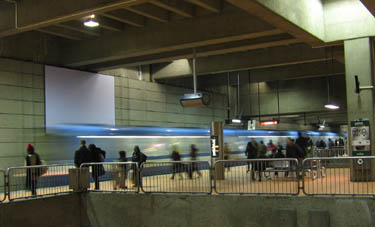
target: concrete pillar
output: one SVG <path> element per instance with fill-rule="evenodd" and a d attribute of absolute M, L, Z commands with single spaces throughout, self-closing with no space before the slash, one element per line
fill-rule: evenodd
<path fill-rule="evenodd" d="M 224 145 L 223 126 L 223 122 L 212 122 L 211 127 L 211 136 L 217 136 L 218 140 L 219 150 L 219 155 L 217 158 L 217 160 L 224 160 Z M 224 175 L 224 167 L 223 163 L 216 165 L 215 172 L 216 170 L 216 179 L 220 180 L 224 180 L 225 176 Z"/>
<path fill-rule="evenodd" d="M 371 141 L 370 150 L 370 155 L 374 155 L 375 141 L 374 121 L 375 115 L 374 107 L 375 109 L 374 100 L 374 90 L 363 90 L 358 94 L 355 93 L 355 84 L 354 76 L 358 75 L 361 86 L 369 86 L 374 85 L 374 49 L 373 40 L 370 38 L 358 38 L 360 39 L 347 40 L 344 42 L 345 54 L 346 80 L 347 104 L 348 130 L 349 154 L 353 155 L 352 139 L 351 134 L 351 121 L 359 119 L 369 119 L 370 125 L 370 137 Z M 364 165 L 367 167 L 360 170 L 352 162 L 351 167 L 351 181 L 362 181 L 375 180 L 374 172 L 375 168 L 374 165 Z"/>

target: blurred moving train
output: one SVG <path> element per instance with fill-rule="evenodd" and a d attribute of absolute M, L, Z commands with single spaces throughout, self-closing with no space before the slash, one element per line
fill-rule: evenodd
<path fill-rule="evenodd" d="M 177 146 L 181 153 L 183 160 L 189 159 L 190 147 L 194 143 L 199 150 L 198 156 L 199 160 L 210 160 L 210 128 L 178 128 L 156 127 L 118 127 L 106 126 L 84 125 L 64 125 L 47 129 L 48 134 L 59 140 L 58 145 L 54 144 L 54 151 L 61 150 L 63 151 L 51 153 L 47 159 L 49 164 L 62 163 L 73 163 L 74 152 L 79 146 L 79 140 L 84 139 L 90 144 L 94 144 L 107 152 L 106 161 L 114 161 L 118 159 L 118 151 L 124 150 L 129 159 L 132 154 L 134 146 L 138 145 L 142 151 L 148 156 L 148 161 L 161 161 L 170 160 L 171 151 L 173 146 Z M 285 149 L 286 139 L 289 137 L 294 139 L 298 137 L 298 131 L 277 131 L 233 129 L 224 129 L 224 142 L 228 144 L 231 151 L 231 159 L 244 159 L 246 146 L 251 138 L 255 138 L 258 142 L 262 141 L 266 144 L 271 140 L 276 146 L 279 142 Z M 317 140 L 324 140 L 328 145 L 328 138 L 334 140 L 340 138 L 345 138 L 346 134 L 326 132 L 303 131 L 302 135 L 310 138 L 315 145 Z"/>

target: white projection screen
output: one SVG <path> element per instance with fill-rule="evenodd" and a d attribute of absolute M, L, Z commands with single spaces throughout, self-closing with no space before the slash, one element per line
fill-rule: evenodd
<path fill-rule="evenodd" d="M 115 124 L 114 89 L 114 77 L 98 74 L 49 66 L 45 66 L 45 91 L 46 123 L 46 128 L 64 124 L 100 124 L 113 125 Z"/>

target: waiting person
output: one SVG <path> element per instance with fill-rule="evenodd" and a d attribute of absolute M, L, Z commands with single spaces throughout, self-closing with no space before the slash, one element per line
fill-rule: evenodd
<path fill-rule="evenodd" d="M 296 144 L 295 144 L 291 138 L 287 138 L 286 156 L 286 158 L 299 159 L 302 155 L 302 148 L 301 148 Z M 297 171 L 297 166 L 295 162 L 290 162 L 290 166 L 291 170 L 296 171 Z M 286 171 L 285 176 L 288 176 L 289 172 L 287 172 Z"/>
<path fill-rule="evenodd" d="M 275 156 L 277 149 L 275 145 L 273 144 L 272 140 L 269 140 L 269 143 L 267 145 L 267 150 L 272 152 L 271 155 L 272 157 Z"/>
<path fill-rule="evenodd" d="M 114 187 L 114 190 L 117 190 L 118 188 L 123 189 L 127 189 L 126 183 L 127 175 L 127 165 L 125 164 L 119 164 L 118 167 L 115 178 L 116 179 L 116 183 Z M 125 151 L 119 151 L 119 157 L 120 155 L 118 162 L 127 162 L 126 153 Z"/>
<path fill-rule="evenodd" d="M 200 172 L 198 163 L 196 162 L 197 158 L 198 149 L 197 149 L 195 144 L 192 144 L 191 147 L 190 158 L 191 156 L 192 164 L 191 171 L 189 173 L 189 178 L 192 179 L 194 172 L 197 172 L 199 178 L 200 177 L 202 176 L 202 173 Z"/>
<path fill-rule="evenodd" d="M 334 147 L 334 143 L 329 137 L 328 142 L 328 148 L 331 149 Z"/>
<path fill-rule="evenodd" d="M 231 152 L 230 148 L 229 147 L 228 143 L 224 143 L 224 160 L 230 160 Z M 230 170 L 230 163 L 226 163 L 226 167 L 229 172 Z"/>
<path fill-rule="evenodd" d="M 258 150 L 258 145 L 255 139 L 256 138 L 252 138 L 250 142 L 248 142 L 245 153 L 247 157 L 247 159 L 255 159 L 257 158 Z M 250 162 L 248 162 L 248 167 L 247 172 L 251 172 L 251 177 L 254 181 L 255 180 L 254 165 L 252 164 L 250 169 Z"/>
<path fill-rule="evenodd" d="M 143 153 L 141 151 L 138 145 L 134 146 L 132 157 L 132 162 L 136 162 L 138 166 L 138 168 L 137 168 L 133 166 L 133 186 L 140 186 L 140 179 L 137 171 L 142 168 L 142 164 L 147 161 L 147 156 Z"/>
<path fill-rule="evenodd" d="M 282 145 L 279 142 L 277 146 L 277 151 L 274 157 L 275 158 L 285 158 L 285 156 L 282 151 L 283 149 Z M 280 161 L 279 163 L 278 161 L 276 165 L 281 164 L 278 166 L 275 167 L 277 168 L 282 168 L 282 163 L 285 161 Z M 276 170 L 275 175 L 276 176 L 278 176 L 278 172 Z"/>
<path fill-rule="evenodd" d="M 90 144 L 88 148 L 90 151 L 92 159 L 91 162 L 101 163 L 104 162 L 106 153 L 105 151 L 93 144 Z M 94 178 L 95 184 L 95 189 L 98 190 L 99 190 L 100 186 L 99 177 L 105 174 L 105 172 L 103 164 L 95 164 L 93 165 L 92 166 L 92 177 Z"/>
<path fill-rule="evenodd" d="M 295 144 L 299 146 L 302 150 L 302 152 L 300 152 L 299 158 L 303 159 L 306 158 L 308 145 L 309 145 L 308 140 L 308 138 L 304 137 L 301 132 L 298 132 L 298 138 L 296 140 Z"/>
<path fill-rule="evenodd" d="M 265 161 L 256 161 L 255 164 L 254 168 L 258 173 L 259 181 L 261 181 L 261 176 L 263 171 L 265 170 L 267 166 L 267 162 Z M 260 143 L 258 147 L 258 152 L 257 159 L 263 159 L 267 157 L 266 155 L 267 149 L 263 141 L 260 141 Z"/>
<path fill-rule="evenodd" d="M 75 166 L 78 168 L 84 163 L 89 163 L 92 161 L 91 154 L 89 150 L 86 146 L 86 142 L 85 140 L 81 140 L 80 143 L 80 148 L 75 152 L 74 161 Z"/>
<path fill-rule="evenodd" d="M 37 193 L 36 189 L 37 187 L 37 181 L 40 176 L 41 172 L 41 168 L 27 168 L 26 179 L 26 188 L 31 191 L 31 192 L 34 197 Z M 35 152 L 35 148 L 32 144 L 28 144 L 26 149 L 27 153 L 26 158 L 26 166 L 31 166 L 40 165 L 42 164 L 40 158 L 40 156 Z"/>
<path fill-rule="evenodd" d="M 181 180 L 183 177 L 181 173 L 183 170 L 182 171 L 183 165 L 180 163 L 173 163 L 172 166 L 172 173 L 171 180 L 174 180 L 174 177 L 177 172 Z M 180 151 L 177 148 L 177 146 L 173 146 L 172 155 L 171 153 L 171 158 L 174 162 L 178 162 L 181 161 Z"/>

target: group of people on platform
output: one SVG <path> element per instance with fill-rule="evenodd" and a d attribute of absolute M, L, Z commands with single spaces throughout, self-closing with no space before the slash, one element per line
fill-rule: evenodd
<path fill-rule="evenodd" d="M 303 136 L 299 132 L 298 137 L 295 141 L 291 138 L 287 138 L 286 149 L 286 155 L 284 155 L 282 146 L 279 142 L 276 147 L 271 140 L 269 142 L 266 147 L 263 141 L 258 142 L 253 138 L 248 142 L 245 153 L 247 159 L 253 159 L 276 158 L 294 158 L 299 160 L 303 160 L 306 156 L 307 152 L 307 149 L 309 145 L 309 138 Z M 254 162 L 250 167 L 250 162 L 248 162 L 248 167 L 247 172 L 251 172 L 251 177 L 254 181 L 256 179 L 255 174 L 258 173 L 258 180 L 261 181 L 261 175 L 267 166 L 267 162 Z M 271 150 L 272 154 L 267 156 L 267 150 Z M 296 165 L 292 161 L 291 165 Z M 275 175 L 278 175 L 278 172 L 275 172 Z M 288 172 L 286 172 L 285 175 L 288 176 Z M 291 168 L 295 168 L 295 166 L 291 166 Z"/>

